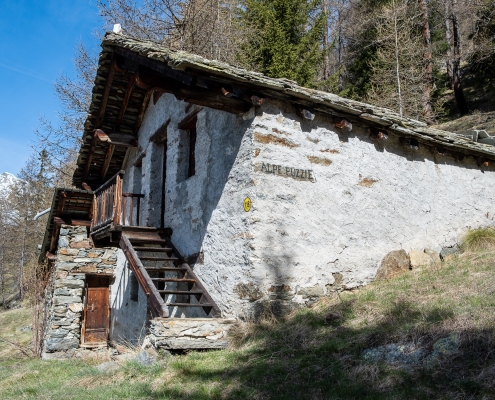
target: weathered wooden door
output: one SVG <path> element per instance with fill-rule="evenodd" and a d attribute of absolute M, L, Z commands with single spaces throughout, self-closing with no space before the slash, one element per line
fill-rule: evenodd
<path fill-rule="evenodd" d="M 86 293 L 86 302 L 84 312 L 84 326 L 83 339 L 82 343 L 87 344 L 107 343 L 109 327 L 109 294 L 108 279 L 102 279 L 99 277 L 92 279 L 88 277 Z"/>

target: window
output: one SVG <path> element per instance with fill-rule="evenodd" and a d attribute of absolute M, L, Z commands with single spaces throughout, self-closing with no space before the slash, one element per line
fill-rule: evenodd
<path fill-rule="evenodd" d="M 196 173 L 196 157 L 195 150 L 196 152 L 197 131 L 196 127 L 197 121 L 197 114 L 201 109 L 196 109 L 183 119 L 178 125 L 180 130 L 178 158 L 177 182 L 181 182 L 195 175 Z"/>
<path fill-rule="evenodd" d="M 135 275 L 131 270 L 130 273 L 129 279 L 130 293 L 130 300 L 136 302 L 138 302 L 139 284 Z"/>

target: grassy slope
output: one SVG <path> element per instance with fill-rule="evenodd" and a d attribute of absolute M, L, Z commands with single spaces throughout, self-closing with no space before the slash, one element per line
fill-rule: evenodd
<path fill-rule="evenodd" d="M 150 368 L 128 363 L 112 374 L 99 373 L 94 367 L 95 362 L 69 361 L 42 362 L 36 359 L 13 359 L 0 362 L 0 398 L 123 399 L 127 398 L 202 399 L 228 398 L 279 399 L 307 398 L 312 399 L 437 399 L 495 398 L 495 249 L 466 253 L 439 266 L 420 269 L 386 281 L 376 282 L 358 291 L 342 293 L 319 303 L 311 309 L 303 309 L 283 322 L 268 318 L 259 324 L 245 323 L 234 331 L 234 348 L 228 351 L 198 352 L 163 359 Z M 390 343 L 412 342 L 426 350 L 430 349 L 435 341 L 453 333 L 459 334 L 461 349 L 430 367 L 404 367 L 365 362 L 361 356 L 364 349 Z M 16 310 L 0 314 L 0 326 L 15 313 L 24 311 Z"/>
<path fill-rule="evenodd" d="M 473 79 L 467 79 L 464 83 L 464 93 L 471 111 L 467 116 L 459 117 L 452 90 L 444 92 L 443 99 L 445 103 L 444 107 L 447 111 L 451 110 L 436 127 L 445 130 L 455 132 L 472 129 L 485 130 L 489 133 L 495 135 L 495 101 L 492 96 L 495 91 L 495 82 L 478 82 Z"/>

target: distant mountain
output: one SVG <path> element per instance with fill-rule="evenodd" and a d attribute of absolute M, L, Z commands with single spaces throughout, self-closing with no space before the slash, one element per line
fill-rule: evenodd
<path fill-rule="evenodd" d="M 0 174 L 0 197 L 4 198 L 8 196 L 11 190 L 11 189 L 16 182 L 23 181 L 14 175 L 10 173 L 6 172 Z"/>

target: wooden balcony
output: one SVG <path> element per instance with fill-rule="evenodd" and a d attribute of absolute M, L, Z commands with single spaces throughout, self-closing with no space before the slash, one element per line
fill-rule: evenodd
<path fill-rule="evenodd" d="M 94 196 L 92 208 L 92 220 L 90 230 L 93 240 L 98 240 L 109 236 L 113 231 L 121 231 L 123 226 L 139 226 L 140 222 L 140 207 L 141 199 L 144 198 L 144 194 L 130 193 L 123 193 L 122 188 L 125 171 L 120 171 L 94 191 Z"/>

